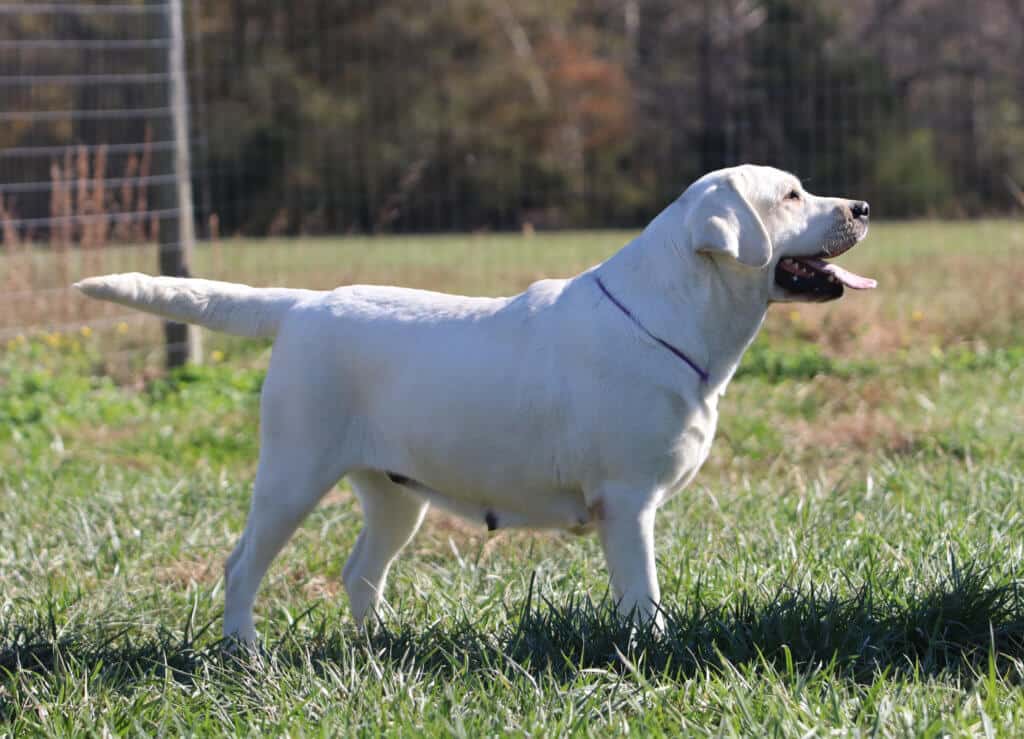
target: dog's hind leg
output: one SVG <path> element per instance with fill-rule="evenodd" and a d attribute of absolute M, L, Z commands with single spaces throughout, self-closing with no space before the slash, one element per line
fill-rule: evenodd
<path fill-rule="evenodd" d="M 361 449 L 358 443 L 359 427 L 350 412 L 344 383 L 339 383 L 336 366 L 326 362 L 309 361 L 321 348 L 325 339 L 316 325 L 289 332 L 286 326 L 278 336 L 262 390 L 260 406 L 260 457 L 246 529 L 226 565 L 225 584 L 224 636 L 252 643 L 256 638 L 252 611 L 256 593 L 271 562 L 322 496 L 349 470 Z"/>
<path fill-rule="evenodd" d="M 361 625 L 368 614 L 379 605 L 390 566 L 398 554 L 413 537 L 420 526 L 429 506 L 425 500 L 388 479 L 386 473 L 364 470 L 351 473 L 349 478 L 362 506 L 364 517 L 364 526 L 344 568 L 343 579 L 355 621 Z"/>
<path fill-rule="evenodd" d="M 225 592 L 224 635 L 248 643 L 256 641 L 252 610 L 258 588 L 269 566 L 302 521 L 340 476 L 312 462 L 302 463 L 302 455 L 293 450 L 291 455 L 281 455 L 279 449 L 272 454 L 262 452 L 246 528 L 227 562 L 225 570 Z"/>

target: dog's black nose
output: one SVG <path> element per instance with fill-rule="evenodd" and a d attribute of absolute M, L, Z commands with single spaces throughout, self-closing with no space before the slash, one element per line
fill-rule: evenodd
<path fill-rule="evenodd" d="M 855 218 L 868 217 L 870 209 L 868 203 L 864 201 L 859 201 L 851 203 L 851 210 L 852 214 Z"/>

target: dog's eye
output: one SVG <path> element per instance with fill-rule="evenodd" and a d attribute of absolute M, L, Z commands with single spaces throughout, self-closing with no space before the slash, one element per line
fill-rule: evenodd
<path fill-rule="evenodd" d="M 795 201 L 799 201 L 801 198 L 799 191 L 795 189 L 793 189 L 785 196 L 785 200 Z"/>

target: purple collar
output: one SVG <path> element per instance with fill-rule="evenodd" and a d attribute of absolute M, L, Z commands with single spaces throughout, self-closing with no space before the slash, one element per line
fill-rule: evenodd
<path fill-rule="evenodd" d="M 595 280 L 598 286 L 605 296 L 623 313 L 635 323 L 637 327 L 649 337 L 668 350 L 688 365 L 700 378 L 704 382 L 708 382 L 709 374 L 699 366 L 683 352 L 669 343 L 650 332 L 633 313 L 614 297 L 606 287 L 600 277 L 595 275 Z"/>

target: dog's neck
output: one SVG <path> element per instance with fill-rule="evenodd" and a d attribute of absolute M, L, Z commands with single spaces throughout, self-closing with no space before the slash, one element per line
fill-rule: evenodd
<path fill-rule="evenodd" d="M 767 311 L 769 285 L 760 272 L 729 262 L 728 258 L 715 258 L 694 252 L 689 243 L 690 237 L 685 228 L 685 203 L 676 201 L 655 218 L 640 235 L 593 271 L 647 331 L 682 351 L 708 374 L 708 381 L 701 383 L 706 394 L 720 393 L 733 375 L 744 352 L 757 335 Z M 692 371 L 681 364 L 681 371 Z"/>

